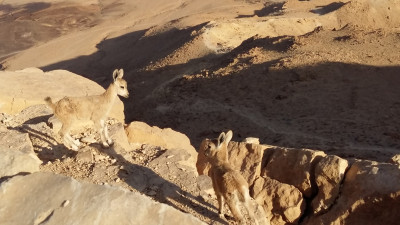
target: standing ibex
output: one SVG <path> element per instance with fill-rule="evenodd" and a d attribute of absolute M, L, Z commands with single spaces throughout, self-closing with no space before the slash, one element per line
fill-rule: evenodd
<path fill-rule="evenodd" d="M 204 153 L 211 165 L 211 168 L 209 174 L 212 180 L 213 188 L 217 197 L 219 208 L 219 213 L 220 217 L 224 218 L 223 210 L 224 198 L 234 217 L 240 224 L 244 224 L 244 218 L 239 207 L 239 202 L 243 203 L 249 215 L 251 220 L 258 224 L 257 220 L 255 217 L 254 212 L 250 207 L 250 205 L 258 207 L 255 205 L 251 204 L 251 198 L 249 194 L 249 189 L 248 184 L 242 175 L 237 171 L 233 169 L 228 160 L 228 155 L 227 146 L 233 135 L 232 131 L 228 131 L 225 135 L 224 131 L 219 135 L 218 139 L 207 139 L 203 140 L 205 148 Z M 268 224 L 264 213 L 264 217 L 261 222 L 264 224 Z"/>
<path fill-rule="evenodd" d="M 61 129 L 59 133 L 67 147 L 70 147 L 74 150 L 78 150 L 80 144 L 79 140 L 74 140 L 69 133 L 72 126 L 77 120 L 90 120 L 94 122 L 95 128 L 99 131 L 102 143 L 105 148 L 114 143 L 108 135 L 107 126 L 105 122 L 117 96 L 119 95 L 127 98 L 129 94 L 127 87 L 127 82 L 122 78 L 124 73 L 122 69 L 118 70 L 116 69 L 113 73 L 113 81 L 104 93 L 100 95 L 77 97 L 65 97 L 54 104 L 49 96 L 45 98 L 46 103 L 51 107 L 56 117 L 61 121 L 62 125 Z"/>

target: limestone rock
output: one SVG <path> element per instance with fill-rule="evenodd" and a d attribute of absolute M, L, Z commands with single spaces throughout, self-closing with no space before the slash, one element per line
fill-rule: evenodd
<path fill-rule="evenodd" d="M 122 123 L 117 123 L 107 127 L 109 127 L 109 135 L 112 140 L 113 140 L 114 144 L 120 147 L 126 151 L 132 150 L 126 133 L 124 127 Z"/>
<path fill-rule="evenodd" d="M 5 128 L 1 128 L 0 131 L 0 177 L 8 176 L 12 176 L 21 173 L 30 173 L 34 172 L 39 171 L 39 166 L 43 163 L 36 155 L 33 150 L 33 147 L 28 135 L 28 134 L 19 132 L 15 130 L 9 130 Z"/>
<path fill-rule="evenodd" d="M 305 197 L 311 197 L 317 191 L 312 179 L 312 177 L 314 174 L 314 169 L 315 165 L 322 157 L 326 155 L 323 151 L 316 151 L 305 149 L 297 150 L 299 149 L 289 149 L 277 148 L 272 150 L 272 155 L 270 156 L 266 166 L 262 171 L 262 175 L 263 177 L 267 176 L 271 178 L 275 179 L 281 182 L 293 185 L 299 189 L 303 193 Z"/>
<path fill-rule="evenodd" d="M 36 173 L 26 176 L 18 176 L 0 184 L 0 212 L 0 224 L 6 225 L 21 224 L 96 224 L 100 225 L 115 224 L 150 224 L 148 225 L 169 224 L 205 224 L 190 214 L 183 213 L 165 204 L 155 202 L 143 195 L 137 193 L 133 193 L 121 188 L 91 184 L 81 183 L 71 178 L 59 175 L 48 173 Z"/>
<path fill-rule="evenodd" d="M 198 151 L 197 159 L 196 164 L 197 171 L 199 175 L 210 175 L 209 172 L 211 168 L 211 164 L 209 163 L 207 158 L 204 154 L 206 148 L 206 144 L 208 143 L 207 139 L 204 139 L 200 144 Z"/>
<path fill-rule="evenodd" d="M 247 181 L 250 186 L 258 176 L 259 177 L 261 173 L 262 163 L 263 165 L 265 160 L 264 154 L 268 147 L 269 146 L 242 142 L 235 142 L 231 141 L 228 145 L 228 149 L 229 161 L 235 170 L 239 170 Z M 208 172 L 211 167 L 207 159 L 204 154 L 204 151 L 206 147 L 206 141 L 202 140 L 204 141 L 200 144 L 196 165 L 199 175 L 208 175 Z"/>
<path fill-rule="evenodd" d="M 244 139 L 243 142 L 248 143 L 256 144 L 260 144 L 259 138 L 253 137 L 248 137 Z"/>
<path fill-rule="evenodd" d="M 75 160 L 86 163 L 90 163 L 94 161 L 94 158 L 90 148 L 89 147 L 85 147 L 85 148 L 79 150 L 75 158 L 77 159 Z"/>
<path fill-rule="evenodd" d="M 251 191 L 251 194 L 256 201 L 259 205 L 263 206 L 265 212 L 267 212 L 267 216 L 270 220 L 272 225 L 292 224 L 296 224 L 301 216 L 304 212 L 305 208 L 305 202 L 302 194 L 297 188 L 292 185 L 282 183 L 276 180 L 272 179 L 268 177 L 258 177 L 255 181 Z"/>
<path fill-rule="evenodd" d="M 43 99 L 48 96 L 52 97 L 54 101 L 56 101 L 66 96 L 78 96 L 95 95 L 103 93 L 105 90 L 98 84 L 90 80 L 78 75 L 65 70 L 57 70 L 46 72 L 36 68 L 30 68 L 18 71 L 0 71 L 0 111 L 2 112 L 14 114 L 30 106 L 45 103 Z M 121 122 L 124 122 L 124 105 L 118 98 L 108 116 L 115 118 Z M 109 75 L 111 79 L 111 73 Z"/>
<path fill-rule="evenodd" d="M 191 157 L 189 153 L 181 151 L 180 149 L 167 149 L 165 152 L 148 163 L 150 168 L 156 168 L 157 173 L 166 175 L 167 173 L 174 180 L 189 190 L 193 192 L 199 191 L 194 184 L 196 184 L 196 179 L 198 175 L 194 166 L 194 164 L 187 164 L 187 160 Z M 151 185 L 156 185 L 160 187 L 161 197 L 165 198 L 178 198 L 177 193 L 179 193 L 179 189 L 175 184 L 168 182 L 163 182 L 160 184 L 149 184 Z"/>
<path fill-rule="evenodd" d="M 231 164 L 236 170 L 241 171 L 241 173 L 247 181 L 250 186 L 256 178 L 260 176 L 264 157 L 264 152 L 267 148 L 267 146 L 263 145 L 241 142 L 230 142 L 228 145 L 229 160 Z"/>
<path fill-rule="evenodd" d="M 163 148 L 170 149 L 182 149 L 190 154 L 190 159 L 187 160 L 188 164 L 194 165 L 197 154 L 196 150 L 194 148 L 191 144 L 189 138 L 185 135 L 169 128 L 162 129 L 158 127 L 154 126 L 150 126 L 143 122 L 136 121 L 131 123 L 124 129 L 127 134 L 128 140 L 131 143 L 138 143 L 147 144 L 155 146 L 159 146 Z"/>
<path fill-rule="evenodd" d="M 321 159 L 321 161 L 317 163 L 315 170 L 315 181 L 318 187 L 318 193 L 316 197 L 312 201 L 312 207 L 315 214 L 322 212 L 327 209 L 332 205 L 339 194 L 340 188 L 341 183 L 344 177 L 345 172 L 348 167 L 348 161 L 341 158 L 337 156 L 329 155 Z"/>
<path fill-rule="evenodd" d="M 310 219 L 304 223 L 308 225 L 321 224 L 361 224 L 365 225 L 380 224 L 397 224 L 400 220 L 400 170 L 396 165 L 385 163 L 380 163 L 364 160 L 357 160 L 350 168 L 346 174 L 340 196 L 337 198 L 336 202 L 327 213 L 321 215 Z"/>
<path fill-rule="evenodd" d="M 400 168 L 400 154 L 398 154 L 394 155 L 390 160 L 390 164 L 391 163 L 398 165 Z"/>

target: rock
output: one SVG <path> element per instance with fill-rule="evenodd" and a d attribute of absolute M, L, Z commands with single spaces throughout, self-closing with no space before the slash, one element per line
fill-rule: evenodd
<path fill-rule="evenodd" d="M 43 104 L 39 104 L 41 105 L 33 105 L 26 108 L 14 115 L 10 115 L 13 117 L 12 120 L 13 126 L 11 127 L 15 127 L 22 124 L 36 124 L 42 122 L 47 122 L 50 117 L 51 117 L 53 113 L 52 110 L 45 105 Z"/>
<path fill-rule="evenodd" d="M 82 143 L 93 144 L 91 143 L 95 143 L 98 141 L 95 139 L 95 135 L 93 133 L 92 135 L 86 136 L 81 138 L 80 140 Z"/>
<path fill-rule="evenodd" d="M 107 158 L 103 155 L 99 154 L 94 156 L 95 161 L 102 161 L 106 159 Z"/>
<path fill-rule="evenodd" d="M 349 166 L 348 161 L 341 158 L 337 156 L 329 155 L 321 159 L 321 161 L 317 163 L 315 170 L 315 181 L 318 187 L 318 193 L 316 197 L 312 201 L 313 214 L 317 214 L 326 210 L 332 205 L 339 194 L 340 188 L 341 183 L 344 177 L 345 172 Z"/>
<path fill-rule="evenodd" d="M 21 173 L 31 173 L 39 171 L 39 166 L 43 163 L 36 155 L 33 150 L 33 147 L 28 134 L 19 132 L 15 130 L 9 130 L 5 128 L 1 128 L 0 131 L 0 177 L 8 176 L 12 176 Z"/>
<path fill-rule="evenodd" d="M 87 163 L 93 162 L 94 160 L 94 158 L 90 148 L 86 147 L 84 148 L 79 150 L 76 156 L 76 160 L 80 162 Z M 96 156 L 98 156 L 97 154 Z"/>
<path fill-rule="evenodd" d="M 259 175 L 260 177 L 263 162 L 263 159 L 265 159 L 264 154 L 268 146 L 242 142 L 235 142 L 231 141 L 228 145 L 228 149 L 229 161 L 235 170 L 239 170 L 247 181 L 250 186 Z M 207 159 L 204 155 L 204 151 L 206 147 L 207 141 L 203 140 L 199 147 L 198 156 L 197 160 L 196 165 L 197 170 L 200 175 L 208 175 L 209 170 L 211 166 Z"/>
<path fill-rule="evenodd" d="M 267 212 L 267 216 L 270 220 L 272 225 L 291 224 L 296 224 L 304 212 L 306 204 L 303 198 L 302 194 L 297 188 L 292 185 L 285 184 L 273 179 L 266 177 L 260 177 L 255 180 L 254 185 L 251 190 L 251 194 L 256 201 L 259 205 L 263 206 L 265 212 Z"/>
<path fill-rule="evenodd" d="M 189 224 L 187 225 L 204 224 L 200 220 L 187 213 L 183 213 L 176 209 L 168 205 L 152 201 L 149 197 L 117 187 L 84 183 L 81 183 L 71 178 L 59 175 L 48 173 L 36 173 L 26 176 L 18 176 L 0 184 L 0 212 L 0 224 L 6 225 L 19 224 L 98 224 L 106 225 L 109 224 L 166 224 Z"/>
<path fill-rule="evenodd" d="M 187 165 L 187 160 L 191 157 L 189 153 L 180 151 L 179 149 L 167 149 L 165 152 L 148 163 L 150 168 L 157 168 L 157 173 L 160 174 L 169 175 L 178 181 L 180 185 L 185 186 L 189 190 L 197 191 L 196 182 L 197 173 L 194 164 Z M 161 188 L 162 194 L 166 193 L 170 193 L 169 190 L 164 190 Z M 167 186 L 163 185 L 162 187 L 169 187 L 167 184 Z"/>
<path fill-rule="evenodd" d="M 206 139 L 204 139 L 200 144 L 198 151 L 197 159 L 196 164 L 196 168 L 199 175 L 208 175 L 210 176 L 209 172 L 211 168 L 211 164 L 209 163 L 207 158 L 204 154 L 206 147 L 207 143 L 208 145 L 208 140 Z"/>
<path fill-rule="evenodd" d="M 14 114 L 30 106 L 45 103 L 43 99 L 48 96 L 52 97 L 53 101 L 56 101 L 66 96 L 78 96 L 95 95 L 103 93 L 105 90 L 98 84 L 88 79 L 65 70 L 57 70 L 46 72 L 36 68 L 30 68 L 18 71 L 0 71 L 0 100 L 2 103 L 0 106 L 0 111 L 2 112 Z M 110 112 L 109 116 L 115 118 L 121 122 L 125 120 L 123 103 L 118 98 Z M 111 79 L 111 73 L 109 75 Z"/>
<path fill-rule="evenodd" d="M 247 143 L 256 144 L 260 144 L 259 138 L 252 137 L 248 137 L 244 139 L 243 142 Z"/>
<path fill-rule="evenodd" d="M 400 170 L 396 165 L 385 163 L 380 163 L 364 160 L 357 160 L 350 168 L 346 174 L 341 191 L 340 196 L 336 199 L 336 203 L 325 213 L 319 216 L 313 217 L 303 223 L 309 225 L 320 224 L 361 224 L 365 225 L 382 224 L 397 224 L 400 220 Z"/>
<path fill-rule="evenodd" d="M 390 163 L 398 165 L 400 168 L 400 154 L 398 154 L 394 155 L 390 160 Z"/>
<path fill-rule="evenodd" d="M 296 149 L 276 148 L 268 151 L 272 151 L 272 155 L 270 156 L 266 166 L 262 171 L 262 176 L 265 177 L 267 176 L 273 179 L 275 179 L 283 183 L 294 185 L 296 187 L 303 193 L 305 197 L 310 197 L 316 194 L 317 188 L 313 180 L 314 173 L 314 169 L 316 164 L 322 157 L 326 155 L 323 151 L 316 151 L 305 149 Z"/>
<path fill-rule="evenodd" d="M 185 135 L 169 128 L 161 129 L 155 126 L 152 127 L 142 122 L 136 121 L 130 123 L 129 126 L 125 129 L 130 143 L 138 143 L 147 144 L 155 146 L 159 146 L 163 148 L 170 149 L 182 149 L 190 154 L 190 159 L 187 160 L 187 164 L 192 166 L 195 165 L 195 161 L 197 156 L 197 153 L 195 149 L 191 144 L 189 138 Z"/>
<path fill-rule="evenodd" d="M 112 140 L 113 140 L 115 146 L 116 145 L 117 145 L 126 151 L 134 150 L 131 148 L 128 138 L 123 125 L 122 123 L 117 123 L 110 126 L 109 127 L 109 135 Z"/>
<path fill-rule="evenodd" d="M 260 176 L 263 162 L 264 156 L 265 151 L 269 146 L 242 142 L 235 142 L 231 141 L 228 145 L 229 161 L 234 168 L 235 169 L 241 172 L 244 177 L 250 186 L 253 183 L 255 179 Z"/>
<path fill-rule="evenodd" d="M 216 196 L 212 185 L 212 181 L 211 178 L 205 175 L 201 175 L 196 178 L 196 181 L 197 187 L 200 191 L 200 196 L 202 196 L 204 200 L 205 199 L 209 199 L 210 197 L 215 198 L 216 198 Z"/>

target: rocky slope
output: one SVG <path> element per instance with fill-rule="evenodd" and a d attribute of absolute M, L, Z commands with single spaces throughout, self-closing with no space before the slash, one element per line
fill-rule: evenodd
<path fill-rule="evenodd" d="M 0 223 L 5 224 L 18 224 L 22 221 L 30 221 L 34 224 L 41 224 L 45 222 L 51 224 L 66 224 L 77 222 L 92 224 L 112 224 L 116 221 L 122 224 L 140 223 L 149 224 L 197 224 L 201 221 L 180 212 L 186 212 L 209 224 L 235 224 L 229 211 L 225 211 L 229 220 L 225 221 L 218 217 L 215 196 L 213 192 L 210 179 L 206 176 L 210 167 L 203 154 L 204 146 L 200 145 L 198 154 L 186 136 L 176 131 L 149 126 L 141 122 L 134 122 L 125 127 L 116 120 L 109 120 L 110 127 L 109 132 L 115 143 L 111 148 L 103 149 L 99 143 L 99 136 L 91 127 L 84 127 L 73 132 L 73 137 L 78 138 L 84 143 L 79 151 L 75 152 L 64 147 L 56 134 L 56 120 L 52 119 L 50 110 L 44 105 L 34 105 L 15 115 L 1 114 L 0 151 L 2 161 L 0 187 L 2 197 Z M 381 163 L 373 161 L 356 159 L 348 160 L 319 151 L 306 149 L 292 149 L 255 143 L 233 141 L 228 145 L 231 164 L 240 171 L 250 185 L 251 195 L 259 205 L 263 207 L 271 224 L 377 224 L 385 220 L 385 224 L 395 224 L 399 218 L 397 213 L 400 199 L 400 165 L 394 156 L 392 163 Z M 153 202 L 149 198 L 168 205 Z M 20 214 L 11 212 L 25 212 Z"/>

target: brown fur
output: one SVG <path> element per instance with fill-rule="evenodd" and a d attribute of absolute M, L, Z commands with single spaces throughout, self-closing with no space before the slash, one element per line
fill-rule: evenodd
<path fill-rule="evenodd" d="M 74 140 L 69 134 L 70 129 L 75 122 L 79 120 L 90 120 L 94 122 L 95 127 L 100 133 L 103 146 L 107 147 L 112 144 L 112 140 L 108 137 L 107 128 L 105 121 L 118 95 L 128 98 L 129 94 L 127 88 L 127 83 L 123 78 L 123 70 L 114 70 L 113 75 L 114 82 L 110 84 L 106 91 L 102 95 L 98 95 L 79 97 L 65 97 L 54 104 L 49 96 L 45 98 L 46 103 L 51 107 L 55 115 L 62 123 L 62 127 L 58 134 L 63 138 L 64 144 L 70 145 L 72 149 L 77 150 L 80 144 L 78 140 Z"/>
<path fill-rule="evenodd" d="M 253 212 L 250 208 L 250 200 L 248 184 L 242 175 L 237 171 L 233 169 L 228 160 L 227 146 L 232 137 L 232 131 L 228 131 L 226 135 L 223 131 L 218 138 L 213 140 L 205 139 L 205 149 L 204 153 L 211 165 L 211 168 L 209 174 L 212 180 L 213 187 L 218 200 L 219 208 L 219 213 L 221 217 L 224 217 L 223 212 L 223 200 L 225 200 L 236 221 L 242 223 L 244 222 L 244 218 L 239 208 L 239 202 L 243 203 L 250 217 L 258 224 Z"/>

